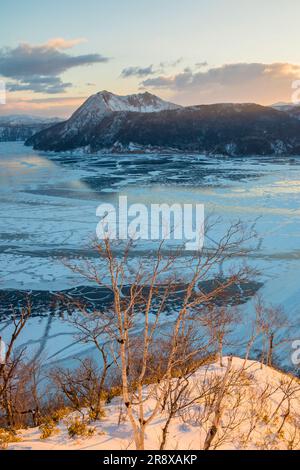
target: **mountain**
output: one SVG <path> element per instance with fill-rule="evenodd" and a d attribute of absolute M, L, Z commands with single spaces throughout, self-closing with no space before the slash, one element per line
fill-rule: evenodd
<path fill-rule="evenodd" d="M 70 120 L 72 122 L 86 118 L 90 118 L 92 117 L 99 118 L 107 113 L 125 111 L 146 113 L 159 112 L 165 110 L 172 110 L 181 108 L 181 106 L 167 102 L 154 95 L 147 92 L 146 93 L 123 96 L 116 95 L 107 91 L 102 91 L 90 97 L 73 115 Z"/>
<path fill-rule="evenodd" d="M 0 142 L 11 141 L 25 141 L 32 136 L 37 133 L 49 127 L 58 122 L 59 122 L 59 118 L 48 118 L 36 116 L 26 115 L 2 115 L 0 118 Z"/>
<path fill-rule="evenodd" d="M 117 112 L 131 112 L 146 113 L 159 112 L 165 110 L 172 110 L 180 108 L 180 106 L 167 102 L 149 93 L 140 94 L 125 96 L 119 96 L 109 92 L 103 91 L 91 96 L 71 117 L 68 121 L 61 126 L 61 137 L 72 134 L 76 131 L 85 127 L 99 124 L 106 115 Z"/>
<path fill-rule="evenodd" d="M 68 121 L 57 124 L 33 136 L 25 143 L 39 150 L 56 151 L 66 151 L 81 148 L 91 152 L 104 151 L 124 152 L 133 151 L 156 151 L 169 149 L 174 151 L 232 155 L 300 154 L 300 122 L 286 113 L 271 108 L 253 104 L 223 104 L 182 107 L 164 101 L 149 93 L 120 97 L 107 92 L 102 92 L 89 98 L 73 115 Z"/>
<path fill-rule="evenodd" d="M 67 150 L 88 145 L 92 137 L 93 131 L 106 117 L 128 112 L 135 113 L 157 113 L 166 110 L 172 110 L 179 109 L 180 106 L 167 102 L 149 93 L 140 94 L 125 96 L 119 96 L 106 91 L 102 91 L 92 96 L 73 114 L 69 120 L 53 127 L 49 132 L 42 133 L 35 139 L 28 142 L 29 145 L 33 144 L 35 148 L 39 148 L 50 150 Z M 53 140 L 51 146 L 41 144 L 38 143 L 41 136 L 43 141 Z"/>

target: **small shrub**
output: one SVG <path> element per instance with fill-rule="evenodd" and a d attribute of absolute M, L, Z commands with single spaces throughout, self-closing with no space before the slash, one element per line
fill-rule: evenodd
<path fill-rule="evenodd" d="M 96 429 L 92 427 L 88 426 L 88 424 L 84 421 L 79 418 L 75 418 L 71 420 L 70 420 L 67 426 L 68 433 L 70 438 L 81 437 L 90 437 L 94 435 L 96 431 Z"/>
<path fill-rule="evenodd" d="M 104 410 L 105 409 L 101 410 L 99 414 L 98 415 L 97 417 L 97 412 L 93 411 L 95 410 L 90 410 L 89 413 L 89 417 L 90 421 L 97 421 L 97 420 L 105 418 L 106 415 Z"/>
<path fill-rule="evenodd" d="M 40 440 L 45 440 L 58 434 L 59 434 L 59 430 L 57 428 L 57 423 L 51 418 L 46 418 L 39 428 L 41 432 Z"/>
<path fill-rule="evenodd" d="M 57 424 L 64 419 L 72 412 L 70 408 L 65 407 L 63 408 L 57 409 L 51 416 L 52 421 L 53 421 Z"/>
<path fill-rule="evenodd" d="M 3 429 L 0 429 L 0 447 L 2 450 L 6 450 L 7 449 L 9 444 L 19 442 L 23 441 L 22 440 L 21 438 L 17 436 L 11 431 Z"/>
<path fill-rule="evenodd" d="M 262 422 L 267 425 L 269 421 L 269 416 L 268 415 L 264 415 L 262 418 Z"/>
<path fill-rule="evenodd" d="M 111 388 L 107 394 L 107 402 L 110 403 L 113 399 L 121 396 L 122 394 L 122 387 L 120 386 L 113 386 L 115 387 L 111 387 Z"/>

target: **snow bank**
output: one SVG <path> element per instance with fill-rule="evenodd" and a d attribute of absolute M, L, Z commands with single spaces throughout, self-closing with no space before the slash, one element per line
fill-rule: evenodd
<path fill-rule="evenodd" d="M 222 415 L 219 430 L 213 444 L 212 449 L 248 449 L 252 450 L 271 449 L 287 450 L 300 448 L 300 431 L 299 427 L 300 407 L 300 382 L 296 378 L 255 362 L 234 358 L 226 395 L 222 403 Z M 93 437 L 82 439 L 69 439 L 65 421 L 60 423 L 58 434 L 44 441 L 40 439 L 40 429 L 28 429 L 20 432 L 21 442 L 10 445 L 10 450 L 134 450 L 131 428 L 119 398 L 106 407 L 105 418 L 100 422 L 91 424 L 97 429 Z M 213 413 L 209 414 L 209 418 L 200 422 L 199 417 L 203 412 L 205 399 L 197 400 L 172 421 L 168 435 L 166 450 L 202 450 L 205 438 L 211 426 Z M 190 397 L 196 397 L 200 388 L 224 376 L 227 369 L 228 358 L 224 358 L 224 367 L 214 364 L 200 368 L 190 380 Z M 166 414 L 161 413 L 148 428 L 146 435 L 146 449 L 151 450 L 159 449 L 162 428 L 166 420 Z M 154 400 L 148 400 L 145 407 L 148 411 L 154 408 Z M 214 404 L 210 403 L 212 413 Z M 209 402 L 206 397 L 206 407 Z"/>

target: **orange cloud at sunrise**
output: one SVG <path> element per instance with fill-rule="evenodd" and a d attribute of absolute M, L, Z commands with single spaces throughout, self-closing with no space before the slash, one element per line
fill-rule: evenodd
<path fill-rule="evenodd" d="M 41 99 L 17 99 L 13 98 L 12 94 L 8 94 L 6 104 L 3 108 L 3 112 L 5 109 L 5 114 L 23 113 L 28 114 L 49 116 L 50 117 L 55 116 L 63 118 L 68 117 L 86 100 L 86 97 L 66 97 L 61 98 L 57 97 Z"/>

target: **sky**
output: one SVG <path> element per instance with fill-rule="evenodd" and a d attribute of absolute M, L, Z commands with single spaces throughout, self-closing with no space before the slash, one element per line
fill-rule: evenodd
<path fill-rule="evenodd" d="M 5 106 L 0 104 L 0 114 L 32 114 L 50 116 L 68 117 L 88 96 L 102 90 L 108 90 L 123 95 L 148 91 L 168 100 L 184 105 L 224 102 L 256 102 L 264 105 L 292 101 L 292 83 L 300 78 L 300 60 L 299 56 L 300 34 L 299 22 L 300 14 L 300 0 L 109 0 L 25 0 L 1 0 L 0 11 L 0 81 L 4 81 L 7 93 Z"/>

